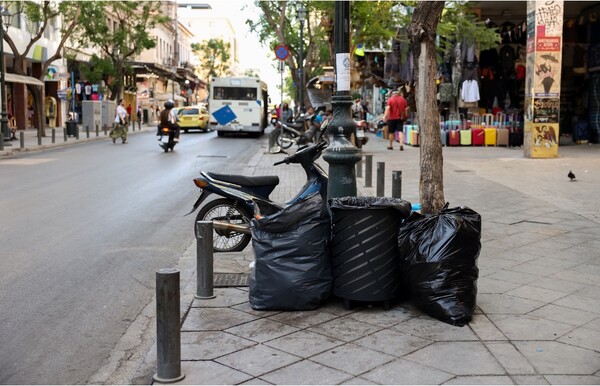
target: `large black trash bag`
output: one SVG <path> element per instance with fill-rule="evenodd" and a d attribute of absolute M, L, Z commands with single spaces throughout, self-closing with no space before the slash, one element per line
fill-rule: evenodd
<path fill-rule="evenodd" d="M 401 225 L 399 233 L 399 249 L 400 263 L 403 280 L 415 305 L 424 312 L 437 319 L 456 326 L 463 326 L 470 321 L 476 305 L 478 270 L 477 261 L 481 248 L 481 216 L 470 208 L 465 207 L 449 208 L 447 203 L 439 215 L 422 215 L 415 212 Z"/>
<path fill-rule="evenodd" d="M 332 283 L 331 259 L 329 249 L 330 227 L 330 217 L 321 195 L 317 193 L 292 205 L 272 214 L 251 220 L 252 242 L 255 255 L 255 264 L 249 279 L 249 301 L 252 308 L 259 310 L 310 310 L 318 307 L 331 295 Z M 255 202 L 260 212 L 272 213 L 274 208 L 266 203 Z"/>

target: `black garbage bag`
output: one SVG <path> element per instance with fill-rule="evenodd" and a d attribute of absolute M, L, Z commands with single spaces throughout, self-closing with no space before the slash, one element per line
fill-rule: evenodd
<path fill-rule="evenodd" d="M 438 215 L 422 215 L 415 212 L 401 225 L 398 239 L 401 273 L 411 298 L 415 305 L 424 312 L 437 319 L 456 326 L 462 326 L 470 321 L 476 305 L 478 270 L 477 261 L 481 248 L 481 216 L 470 208 L 464 207 L 449 208 L 447 204 Z"/>
<path fill-rule="evenodd" d="M 259 310 L 310 310 L 319 307 L 331 294 L 332 283 L 331 260 L 329 249 L 330 227 L 330 217 L 321 195 L 317 193 L 272 214 L 251 219 L 252 241 L 255 257 L 255 264 L 249 279 L 249 301 L 252 308 Z M 255 203 L 259 211 L 270 213 L 274 212 L 273 206 L 257 200 Z"/>

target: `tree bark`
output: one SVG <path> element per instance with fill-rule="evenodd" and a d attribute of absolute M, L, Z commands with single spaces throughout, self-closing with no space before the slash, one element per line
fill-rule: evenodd
<path fill-rule="evenodd" d="M 438 109 L 437 105 L 435 76 L 437 69 L 435 38 L 437 26 L 440 20 L 445 3 L 444 1 L 419 1 L 415 9 L 409 26 L 408 33 L 416 62 L 415 69 L 415 93 L 418 115 L 417 121 L 420 129 L 420 176 L 419 189 L 422 208 L 420 212 L 430 214 L 437 214 L 445 204 L 443 184 L 443 161 Z"/>

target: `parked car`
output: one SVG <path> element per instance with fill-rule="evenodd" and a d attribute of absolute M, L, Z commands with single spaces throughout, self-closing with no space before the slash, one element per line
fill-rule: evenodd
<path fill-rule="evenodd" d="M 192 129 L 198 129 L 204 132 L 208 131 L 208 125 L 209 115 L 208 111 L 205 107 L 201 106 L 186 106 L 188 107 L 183 107 L 178 111 L 179 124 L 182 130 L 186 133 Z"/>

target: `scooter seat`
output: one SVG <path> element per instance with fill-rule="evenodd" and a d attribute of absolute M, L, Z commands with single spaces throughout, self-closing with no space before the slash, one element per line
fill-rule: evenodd
<path fill-rule="evenodd" d="M 298 130 L 302 130 L 304 127 L 304 122 L 298 122 L 294 123 L 285 123 L 285 126 L 291 128 Z"/>
<path fill-rule="evenodd" d="M 278 176 L 247 176 L 237 175 L 221 174 L 206 172 L 207 175 L 214 179 L 242 186 L 250 186 L 254 187 L 263 186 L 274 186 L 278 185 L 280 180 Z"/>

